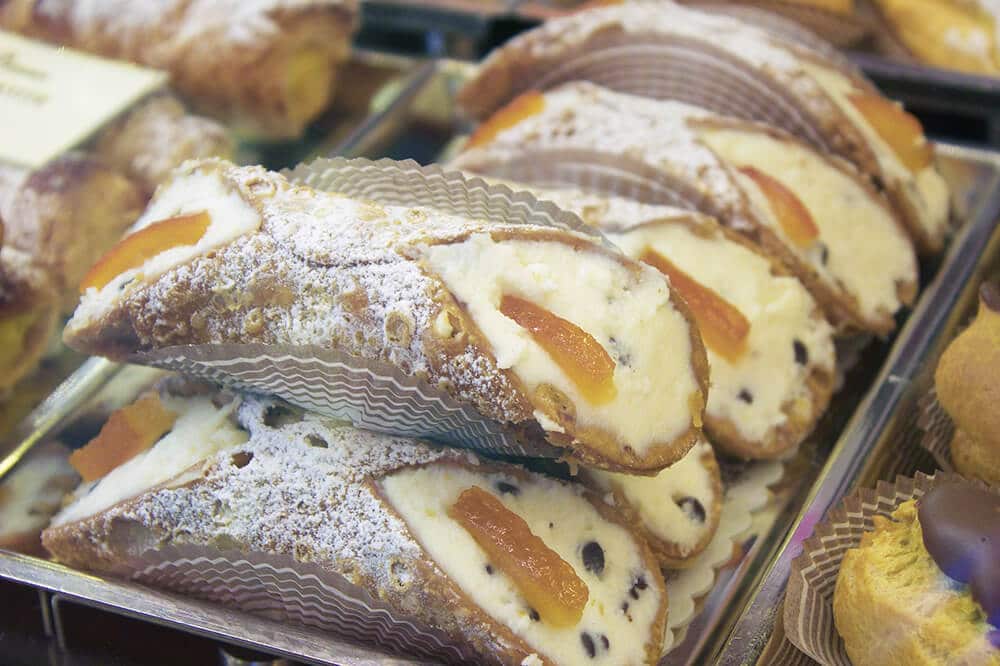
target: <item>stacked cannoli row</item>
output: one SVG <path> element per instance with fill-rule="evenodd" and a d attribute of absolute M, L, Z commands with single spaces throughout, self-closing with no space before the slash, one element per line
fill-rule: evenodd
<path fill-rule="evenodd" d="M 918 283 L 917 254 L 938 252 L 948 231 L 950 204 L 947 187 L 933 164 L 933 150 L 916 119 L 885 98 L 840 58 L 778 33 L 769 33 L 728 18 L 661 3 L 638 2 L 597 8 L 554 20 L 515 39 L 491 55 L 458 96 L 471 115 L 483 120 L 450 165 L 485 176 L 528 184 L 539 198 L 553 201 L 600 230 L 627 255 L 662 271 L 690 308 L 708 351 L 711 384 L 704 422 L 708 442 L 722 455 L 760 460 L 788 454 L 808 436 L 827 407 L 836 380 L 834 342 L 839 336 L 892 333 L 898 313 L 914 301 Z M 670 495 L 651 490 L 650 479 L 585 469 L 582 476 L 616 492 L 616 499 L 649 530 L 656 529 L 653 515 Z M 699 478 L 675 465 L 659 475 Z"/>
<path fill-rule="evenodd" d="M 72 312 L 79 299 L 79 283 L 95 260 L 118 240 L 138 216 L 152 192 L 170 170 L 188 158 L 231 155 L 233 147 L 225 129 L 213 121 L 187 113 L 174 97 L 158 93 L 139 104 L 99 133 L 95 139 L 80 150 L 59 157 L 35 171 L 0 165 L 0 217 L 4 231 L 0 260 L 4 306 L 0 313 L 0 330 L 11 354 L 0 362 L 0 388 L 5 392 L 36 368 L 55 331 L 59 316 Z"/>
<path fill-rule="evenodd" d="M 16 0 L 0 6 L 0 28 L 112 58 L 121 59 L 168 71 L 174 88 L 199 110 L 254 133 L 275 138 L 295 137 L 328 106 L 335 84 L 338 65 L 348 57 L 357 7 L 353 0 L 309 0 L 301 3 L 284 0 L 157 0 L 139 3 L 108 3 L 97 0 L 45 0 L 41 2 Z"/>
<path fill-rule="evenodd" d="M 205 359 L 214 354 L 224 363 L 183 368 L 279 395 L 312 411 L 183 382 L 169 382 L 111 416 L 99 435 L 70 458 L 84 482 L 44 535 L 45 546 L 60 561 L 250 607 L 257 588 L 225 578 L 213 587 L 182 564 L 202 555 L 249 568 L 281 562 L 369 605 L 367 614 L 342 610 L 333 618 L 308 612 L 291 588 L 279 591 L 267 611 L 370 639 L 373 607 L 419 632 L 390 631 L 385 646 L 442 658 L 507 663 L 654 663 L 660 655 L 668 609 L 661 565 L 683 566 L 705 547 L 718 524 L 722 500 L 718 464 L 701 431 L 707 393 L 707 358 L 693 315 L 662 273 L 621 253 L 577 218 L 507 187 L 407 165 L 340 162 L 314 173 L 354 169 L 357 177 L 332 194 L 257 168 L 206 160 L 186 163 L 160 188 L 132 231 L 84 276 L 85 293 L 65 333 L 67 343 L 81 351 L 172 366 L 171 358 Z M 257 381 L 268 358 L 308 356 L 387 375 L 360 388 L 375 403 L 379 391 L 399 384 L 428 392 L 426 412 L 440 401 L 492 422 L 504 443 L 586 464 L 585 482 L 558 480 L 467 452 L 440 449 L 414 439 L 365 431 L 329 419 L 332 414 L 372 425 L 361 404 L 339 412 L 321 373 L 293 380 L 293 363 L 266 366 L 282 378 Z M 645 517 L 646 497 L 670 497 L 669 504 Z M 239 374 L 233 350 L 250 355 L 253 373 Z M 390 187 L 429 206 L 400 205 Z M 381 427 L 418 431 L 419 421 Z M 484 452 L 505 452 L 503 445 L 479 445 Z"/>

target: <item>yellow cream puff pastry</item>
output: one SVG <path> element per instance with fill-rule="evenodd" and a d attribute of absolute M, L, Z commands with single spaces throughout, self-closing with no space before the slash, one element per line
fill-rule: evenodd
<path fill-rule="evenodd" d="M 480 126 L 453 164 L 459 168 L 507 179 L 541 183 L 548 177 L 585 187 L 612 172 L 627 173 L 659 190 L 658 200 L 710 214 L 776 254 L 807 287 L 837 326 L 886 334 L 894 328 L 894 314 L 915 297 L 917 277 L 916 258 L 907 234 L 880 196 L 848 166 L 825 157 L 782 132 L 764 126 L 731 120 L 678 102 L 646 99 L 614 92 L 587 82 L 568 83 L 543 93 L 534 91 L 524 94 Z"/>
<path fill-rule="evenodd" d="M 15 0 L 0 7 L 0 28 L 102 55 L 169 71 L 172 85 L 202 112 L 222 117 L 249 131 L 272 137 L 295 137 L 328 106 L 335 83 L 337 66 L 348 57 L 356 7 L 355 0 L 163 0 L 126 3 L 106 2 L 99 0 Z"/>
<path fill-rule="evenodd" d="M 797 446 L 810 433 L 827 406 L 833 389 L 835 356 L 832 329 L 808 291 L 769 254 L 705 216 L 678 209 L 578 191 L 577 190 L 536 190 L 537 195 L 579 215 L 585 222 L 602 230 L 625 254 L 661 270 L 685 299 L 697 323 L 708 353 L 712 384 L 705 416 L 705 428 L 713 444 L 729 455 L 751 459 L 774 458 Z"/>
<path fill-rule="evenodd" d="M 399 373 L 420 378 L 526 438 L 544 438 L 581 462 L 623 471 L 654 472 L 678 460 L 695 443 L 707 393 L 707 361 L 697 327 L 660 272 L 624 256 L 584 234 L 549 226 L 491 223 L 415 207 L 385 206 L 290 184 L 284 177 L 255 166 L 241 168 L 217 159 L 186 163 L 162 186 L 132 232 L 95 265 L 84 279 L 82 300 L 63 336 L 73 348 L 122 360 L 139 353 L 183 345 L 256 344 L 327 349 L 367 362 L 389 364 Z"/>
<path fill-rule="evenodd" d="M 18 381 L 32 372 L 45 353 L 56 329 L 59 312 L 59 302 L 56 291 L 46 271 L 33 262 L 31 256 L 12 247 L 2 247 L 0 251 L 0 399 L 10 391 Z"/>
<path fill-rule="evenodd" d="M 505 464 L 485 462 L 467 453 L 432 448 L 420 442 L 362 431 L 270 402 L 224 394 L 161 393 L 143 396 L 145 418 L 125 415 L 129 423 L 147 424 L 151 412 L 169 415 L 152 433 L 141 425 L 112 440 L 101 435 L 87 447 L 86 465 L 98 465 L 42 537 L 45 546 L 58 560 L 72 566 L 146 580 L 133 561 L 165 547 L 235 549 L 251 560 L 258 552 L 293 559 L 291 566 L 318 565 L 327 577 L 343 578 L 377 601 L 393 621 L 407 621 L 430 629 L 477 652 L 479 664 L 653 664 L 659 659 L 667 610 L 666 589 L 653 555 L 608 506 L 582 489 Z M 232 595 L 216 589 L 183 589 L 203 596 Z M 118 444 L 129 439 L 143 442 L 123 455 Z M 289 609 L 272 596 L 273 612 Z"/>
<path fill-rule="evenodd" d="M 484 118 L 525 90 L 550 88 L 568 81 L 590 81 L 624 93 L 689 103 L 731 116 L 768 123 L 795 134 L 823 152 L 845 156 L 886 193 L 922 252 L 939 251 L 949 225 L 950 197 L 946 183 L 935 168 L 933 147 L 926 139 L 919 121 L 893 102 L 881 96 L 873 85 L 839 59 L 832 58 L 726 16 L 705 13 L 666 2 L 634 2 L 585 11 L 550 21 L 511 40 L 488 57 L 460 94 L 460 102 L 473 116 Z"/>

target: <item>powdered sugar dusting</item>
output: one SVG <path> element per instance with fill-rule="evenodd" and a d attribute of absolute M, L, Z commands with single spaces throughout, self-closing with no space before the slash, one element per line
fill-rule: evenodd
<path fill-rule="evenodd" d="M 672 175 L 729 215 L 736 215 L 745 204 L 728 170 L 714 154 L 700 142 L 696 133 L 687 125 L 690 120 L 712 116 L 709 112 L 678 102 L 654 100 L 614 92 L 586 82 L 567 83 L 544 94 L 544 110 L 502 131 L 488 145 L 471 149 L 456 158 L 454 165 L 476 171 L 478 163 L 508 160 L 524 154 L 526 150 L 550 150 L 583 149 L 640 161 L 659 171 Z"/>

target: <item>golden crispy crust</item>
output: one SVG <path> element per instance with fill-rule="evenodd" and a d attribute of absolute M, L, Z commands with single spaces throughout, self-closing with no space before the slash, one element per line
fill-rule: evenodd
<path fill-rule="evenodd" d="M 952 461 L 958 472 L 967 477 L 981 479 L 989 484 L 1000 485 L 1000 447 L 977 440 L 961 429 L 957 429 L 950 444 L 950 450 Z"/>

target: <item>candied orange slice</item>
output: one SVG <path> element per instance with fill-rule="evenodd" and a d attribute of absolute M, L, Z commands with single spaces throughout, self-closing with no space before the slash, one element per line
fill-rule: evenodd
<path fill-rule="evenodd" d="M 570 565 L 533 533 L 523 519 L 511 511 L 495 496 L 477 486 L 464 489 L 447 514 L 462 526 L 486 553 L 491 562 L 509 577 L 528 603 L 539 615 L 543 621 L 557 627 L 571 626 L 579 622 L 589 597 L 589 590 Z"/>
<path fill-rule="evenodd" d="M 604 404 L 614 399 L 617 393 L 614 381 L 615 363 L 604 348 L 588 333 L 574 324 L 525 299 L 505 294 L 500 303 L 500 312 L 530 332 L 533 338 L 571 379 L 586 400 L 595 405 Z"/>
<path fill-rule="evenodd" d="M 85 481 L 96 480 L 150 447 L 172 428 L 178 416 L 163 405 L 156 393 L 150 393 L 141 397 L 135 402 L 112 413 L 97 436 L 82 448 L 72 453 L 68 460 Z"/>
<path fill-rule="evenodd" d="M 81 294 L 91 287 L 100 289 L 124 271 L 140 266 L 149 259 L 165 251 L 175 247 L 196 244 L 205 234 L 210 224 L 211 220 L 207 210 L 195 213 L 173 217 L 155 222 L 122 239 L 103 256 L 87 273 L 80 284 Z"/>
<path fill-rule="evenodd" d="M 751 179 L 758 187 L 767 199 L 775 217 L 781 227 L 793 243 L 801 247 L 807 247 L 813 243 L 819 235 L 819 230 L 809 211 L 797 195 L 775 178 L 751 166 L 742 166 L 738 170 Z"/>
<path fill-rule="evenodd" d="M 880 96 L 858 92 L 847 97 L 867 120 L 875 131 L 889 146 L 906 168 L 915 173 L 930 165 L 933 159 L 933 148 L 926 139 L 922 125 L 917 118 L 903 109 L 898 103 Z"/>
<path fill-rule="evenodd" d="M 731 362 L 736 363 L 746 350 L 746 342 L 750 329 L 750 323 L 741 312 L 712 289 L 699 283 L 655 250 L 647 249 L 640 258 L 641 261 L 655 268 L 668 277 L 672 287 L 678 291 L 690 307 L 705 344 L 711 349 Z"/>
<path fill-rule="evenodd" d="M 526 118 L 542 112 L 545 105 L 545 100 L 542 92 L 531 90 L 520 95 L 498 110 L 480 125 L 466 143 L 466 147 L 471 148 L 489 143 L 501 132 L 516 125 Z"/>

